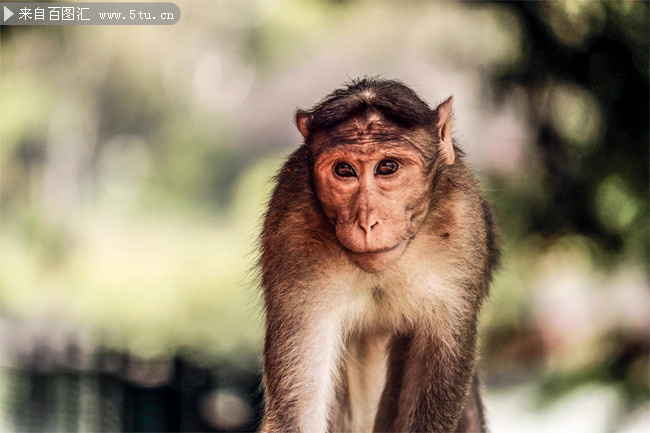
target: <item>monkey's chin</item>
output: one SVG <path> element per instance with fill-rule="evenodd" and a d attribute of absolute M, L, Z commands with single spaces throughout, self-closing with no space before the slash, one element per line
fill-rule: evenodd
<path fill-rule="evenodd" d="M 403 242 L 389 249 L 372 252 L 353 252 L 349 250 L 345 250 L 347 255 L 353 263 L 363 270 L 369 273 L 376 273 L 381 271 L 391 264 L 397 261 L 403 254 L 407 244 L 407 242 Z"/>

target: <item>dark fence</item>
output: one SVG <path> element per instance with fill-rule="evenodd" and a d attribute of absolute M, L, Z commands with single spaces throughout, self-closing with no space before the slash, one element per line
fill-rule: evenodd
<path fill-rule="evenodd" d="M 97 349 L 89 356 L 82 356 L 79 346 L 69 342 L 62 349 L 51 344 L 28 344 L 29 350 L 15 351 L 5 341 L 15 339 L 3 332 L 0 397 L 0 430 L 39 432 L 187 432 L 256 431 L 263 397 L 259 387 L 260 378 L 254 366 L 255 362 L 232 363 L 224 362 L 208 367 L 199 365 L 182 356 L 166 359 L 143 359 L 124 353 Z"/>

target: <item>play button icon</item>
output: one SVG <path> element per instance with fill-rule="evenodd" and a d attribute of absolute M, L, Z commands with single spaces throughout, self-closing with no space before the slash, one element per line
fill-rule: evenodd
<path fill-rule="evenodd" d="M 15 14 L 5 6 L 4 7 L 4 17 L 3 22 L 7 22 L 5 21 L 11 17 Z"/>

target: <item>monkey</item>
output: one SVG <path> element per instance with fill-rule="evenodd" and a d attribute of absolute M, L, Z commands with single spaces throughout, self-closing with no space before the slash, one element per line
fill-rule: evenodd
<path fill-rule="evenodd" d="M 433 109 L 403 82 L 376 77 L 364 77 L 350 81 L 308 110 L 296 110 L 295 121 L 304 141 L 279 171 L 261 229 L 259 267 L 266 326 L 263 355 L 264 412 L 260 432 L 486 432 L 477 374 L 477 316 L 488 290 L 499 255 L 493 210 L 481 193 L 477 181 L 463 160 L 464 155 L 452 137 L 452 96 Z"/>

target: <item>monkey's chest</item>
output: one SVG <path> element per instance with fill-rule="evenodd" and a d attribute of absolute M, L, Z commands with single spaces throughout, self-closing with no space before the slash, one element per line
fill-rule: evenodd
<path fill-rule="evenodd" d="M 461 291 L 449 276 L 438 272 L 433 266 L 426 269 L 416 268 L 398 268 L 386 273 L 361 275 L 357 272 L 354 278 L 349 278 L 344 282 L 334 285 L 337 289 L 330 299 L 334 302 L 341 302 L 341 310 L 347 313 L 346 321 L 355 329 L 374 330 L 388 332 L 398 332 L 423 321 L 429 322 L 448 319 L 449 314 L 464 309 L 465 300 Z"/>
<path fill-rule="evenodd" d="M 337 403 L 339 407 L 337 412 L 341 418 L 333 420 L 335 427 L 332 431 L 372 431 L 377 410 L 381 396 L 385 386 L 387 373 L 388 345 L 390 337 L 387 333 L 370 332 L 356 335 L 346 342 L 345 359 L 339 380 L 341 392 Z"/>

